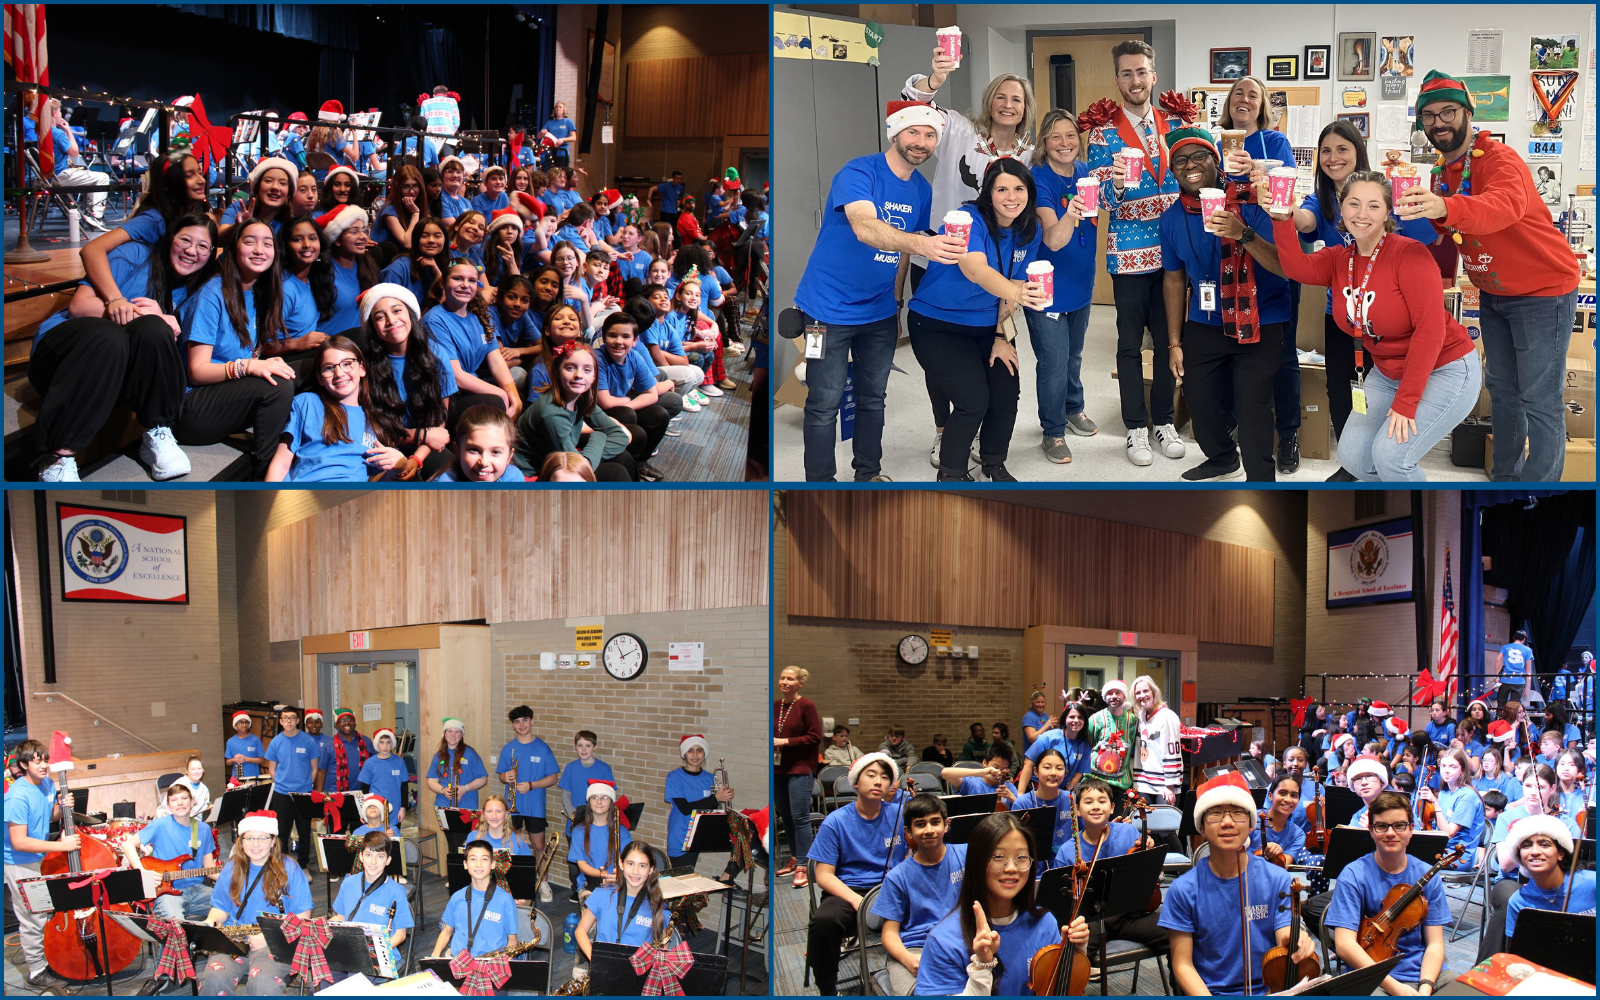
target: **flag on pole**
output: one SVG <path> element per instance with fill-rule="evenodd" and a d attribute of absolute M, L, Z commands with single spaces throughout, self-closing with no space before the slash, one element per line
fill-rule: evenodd
<path fill-rule="evenodd" d="M 1440 627 L 1440 645 L 1436 680 L 1443 685 L 1447 703 L 1454 703 L 1457 681 L 1458 653 L 1458 623 L 1454 605 L 1450 566 L 1450 553 L 1447 545 Z"/>
<path fill-rule="evenodd" d="M 43 4 L 5 4 L 5 61 L 12 67 L 14 79 L 49 86 L 45 8 Z M 48 105 L 49 99 L 43 92 L 35 91 L 24 95 L 24 102 L 34 114 L 37 126 L 37 152 L 41 170 L 49 177 L 55 173 L 51 129 L 55 122 L 49 120 Z"/>

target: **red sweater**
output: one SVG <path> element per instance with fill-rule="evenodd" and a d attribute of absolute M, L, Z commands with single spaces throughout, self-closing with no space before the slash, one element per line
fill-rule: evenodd
<path fill-rule="evenodd" d="M 1527 163 L 1512 149 L 1480 132 L 1472 147 L 1483 154 L 1473 158 L 1469 195 L 1452 194 L 1443 199 L 1448 211 L 1444 220 L 1431 220 L 1436 229 L 1447 235 L 1450 226 L 1462 234 L 1458 248 L 1466 274 L 1481 291 L 1508 296 L 1557 296 L 1572 292 L 1578 285 L 1581 270 L 1571 249 L 1552 221 L 1549 209 L 1540 199 Z M 1469 153 L 1445 165 L 1440 177 L 1451 192 L 1457 192 Z"/>
<path fill-rule="evenodd" d="M 1372 327 L 1379 339 L 1362 336 L 1362 347 L 1385 376 L 1400 383 L 1391 410 L 1411 419 L 1431 371 L 1474 351 L 1467 330 L 1446 313 L 1437 265 L 1425 245 L 1398 234 L 1389 234 L 1383 241 L 1367 290 L 1375 295 L 1369 314 Z M 1274 238 L 1285 277 L 1304 283 L 1329 287 L 1333 294 L 1332 316 L 1341 330 L 1355 337 L 1344 290 L 1349 287 L 1349 264 L 1355 245 L 1336 245 L 1306 256 L 1291 220 L 1274 221 Z M 1365 257 L 1355 262 L 1355 281 L 1358 289 L 1366 268 Z"/>
<path fill-rule="evenodd" d="M 774 736 L 788 739 L 787 745 L 778 748 L 779 761 L 775 768 L 776 774 L 804 774 L 814 772 L 823 735 L 820 716 L 813 701 L 798 695 L 793 705 L 786 714 L 781 698 L 773 703 Z M 785 722 L 780 728 L 777 724 L 780 718 Z"/>

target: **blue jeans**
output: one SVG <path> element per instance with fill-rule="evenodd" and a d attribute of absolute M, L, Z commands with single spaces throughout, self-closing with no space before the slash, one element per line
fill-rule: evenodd
<path fill-rule="evenodd" d="M 1036 377 L 1039 417 L 1044 436 L 1063 437 L 1066 432 L 1065 416 L 1084 412 L 1084 396 L 1081 378 L 1081 361 L 1090 310 L 1090 305 L 1071 312 L 1049 313 L 1026 310 L 1024 315 L 1037 362 Z"/>
<path fill-rule="evenodd" d="M 803 866 L 806 862 L 812 842 L 812 833 L 810 815 L 814 777 L 811 773 L 799 774 L 776 774 L 777 799 L 780 820 L 788 829 L 788 842 L 792 856 Z"/>
<path fill-rule="evenodd" d="M 1367 413 L 1351 413 L 1338 443 L 1338 456 L 1341 466 L 1362 481 L 1375 482 L 1427 481 L 1418 467 L 1421 457 L 1465 419 L 1475 405 L 1482 380 L 1482 366 L 1474 351 L 1431 372 L 1415 411 L 1416 434 L 1403 444 L 1388 437 L 1388 416 L 1399 383 L 1373 368 L 1364 380 Z"/>
<path fill-rule="evenodd" d="M 1490 393 L 1495 441 L 1492 481 L 1560 481 L 1565 455 L 1565 415 L 1562 398 L 1565 367 L 1564 353 L 1576 311 L 1576 291 L 1559 296 L 1503 296 L 1480 292 L 1480 322 L 1488 372 L 1487 387 Z M 1523 456 L 1525 440 L 1529 451 L 1525 462 Z"/>
<path fill-rule="evenodd" d="M 853 361 L 853 387 L 856 405 L 853 440 L 855 480 L 867 481 L 880 472 L 886 389 L 899 333 L 898 316 L 868 324 L 855 326 L 826 324 L 823 358 L 806 362 L 807 397 L 804 421 L 804 462 L 807 481 L 834 481 L 836 470 L 837 419 L 845 384 L 847 363 Z M 802 321 L 808 325 L 814 319 L 802 312 Z"/>

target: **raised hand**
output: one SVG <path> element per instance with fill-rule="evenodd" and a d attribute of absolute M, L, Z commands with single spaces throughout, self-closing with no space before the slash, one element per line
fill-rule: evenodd
<path fill-rule="evenodd" d="M 975 900 L 973 904 L 975 916 L 975 931 L 972 944 L 973 952 L 979 962 L 985 964 L 994 962 L 1000 945 L 1000 934 L 993 930 L 988 923 L 981 903 Z M 1085 941 L 1087 941 L 1087 932 L 1085 928 Z"/>

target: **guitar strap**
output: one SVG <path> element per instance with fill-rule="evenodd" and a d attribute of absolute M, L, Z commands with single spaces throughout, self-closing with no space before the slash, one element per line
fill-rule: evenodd
<path fill-rule="evenodd" d="M 191 817 L 190 824 L 190 853 L 192 857 L 198 857 L 199 834 L 199 820 L 195 817 Z"/>

